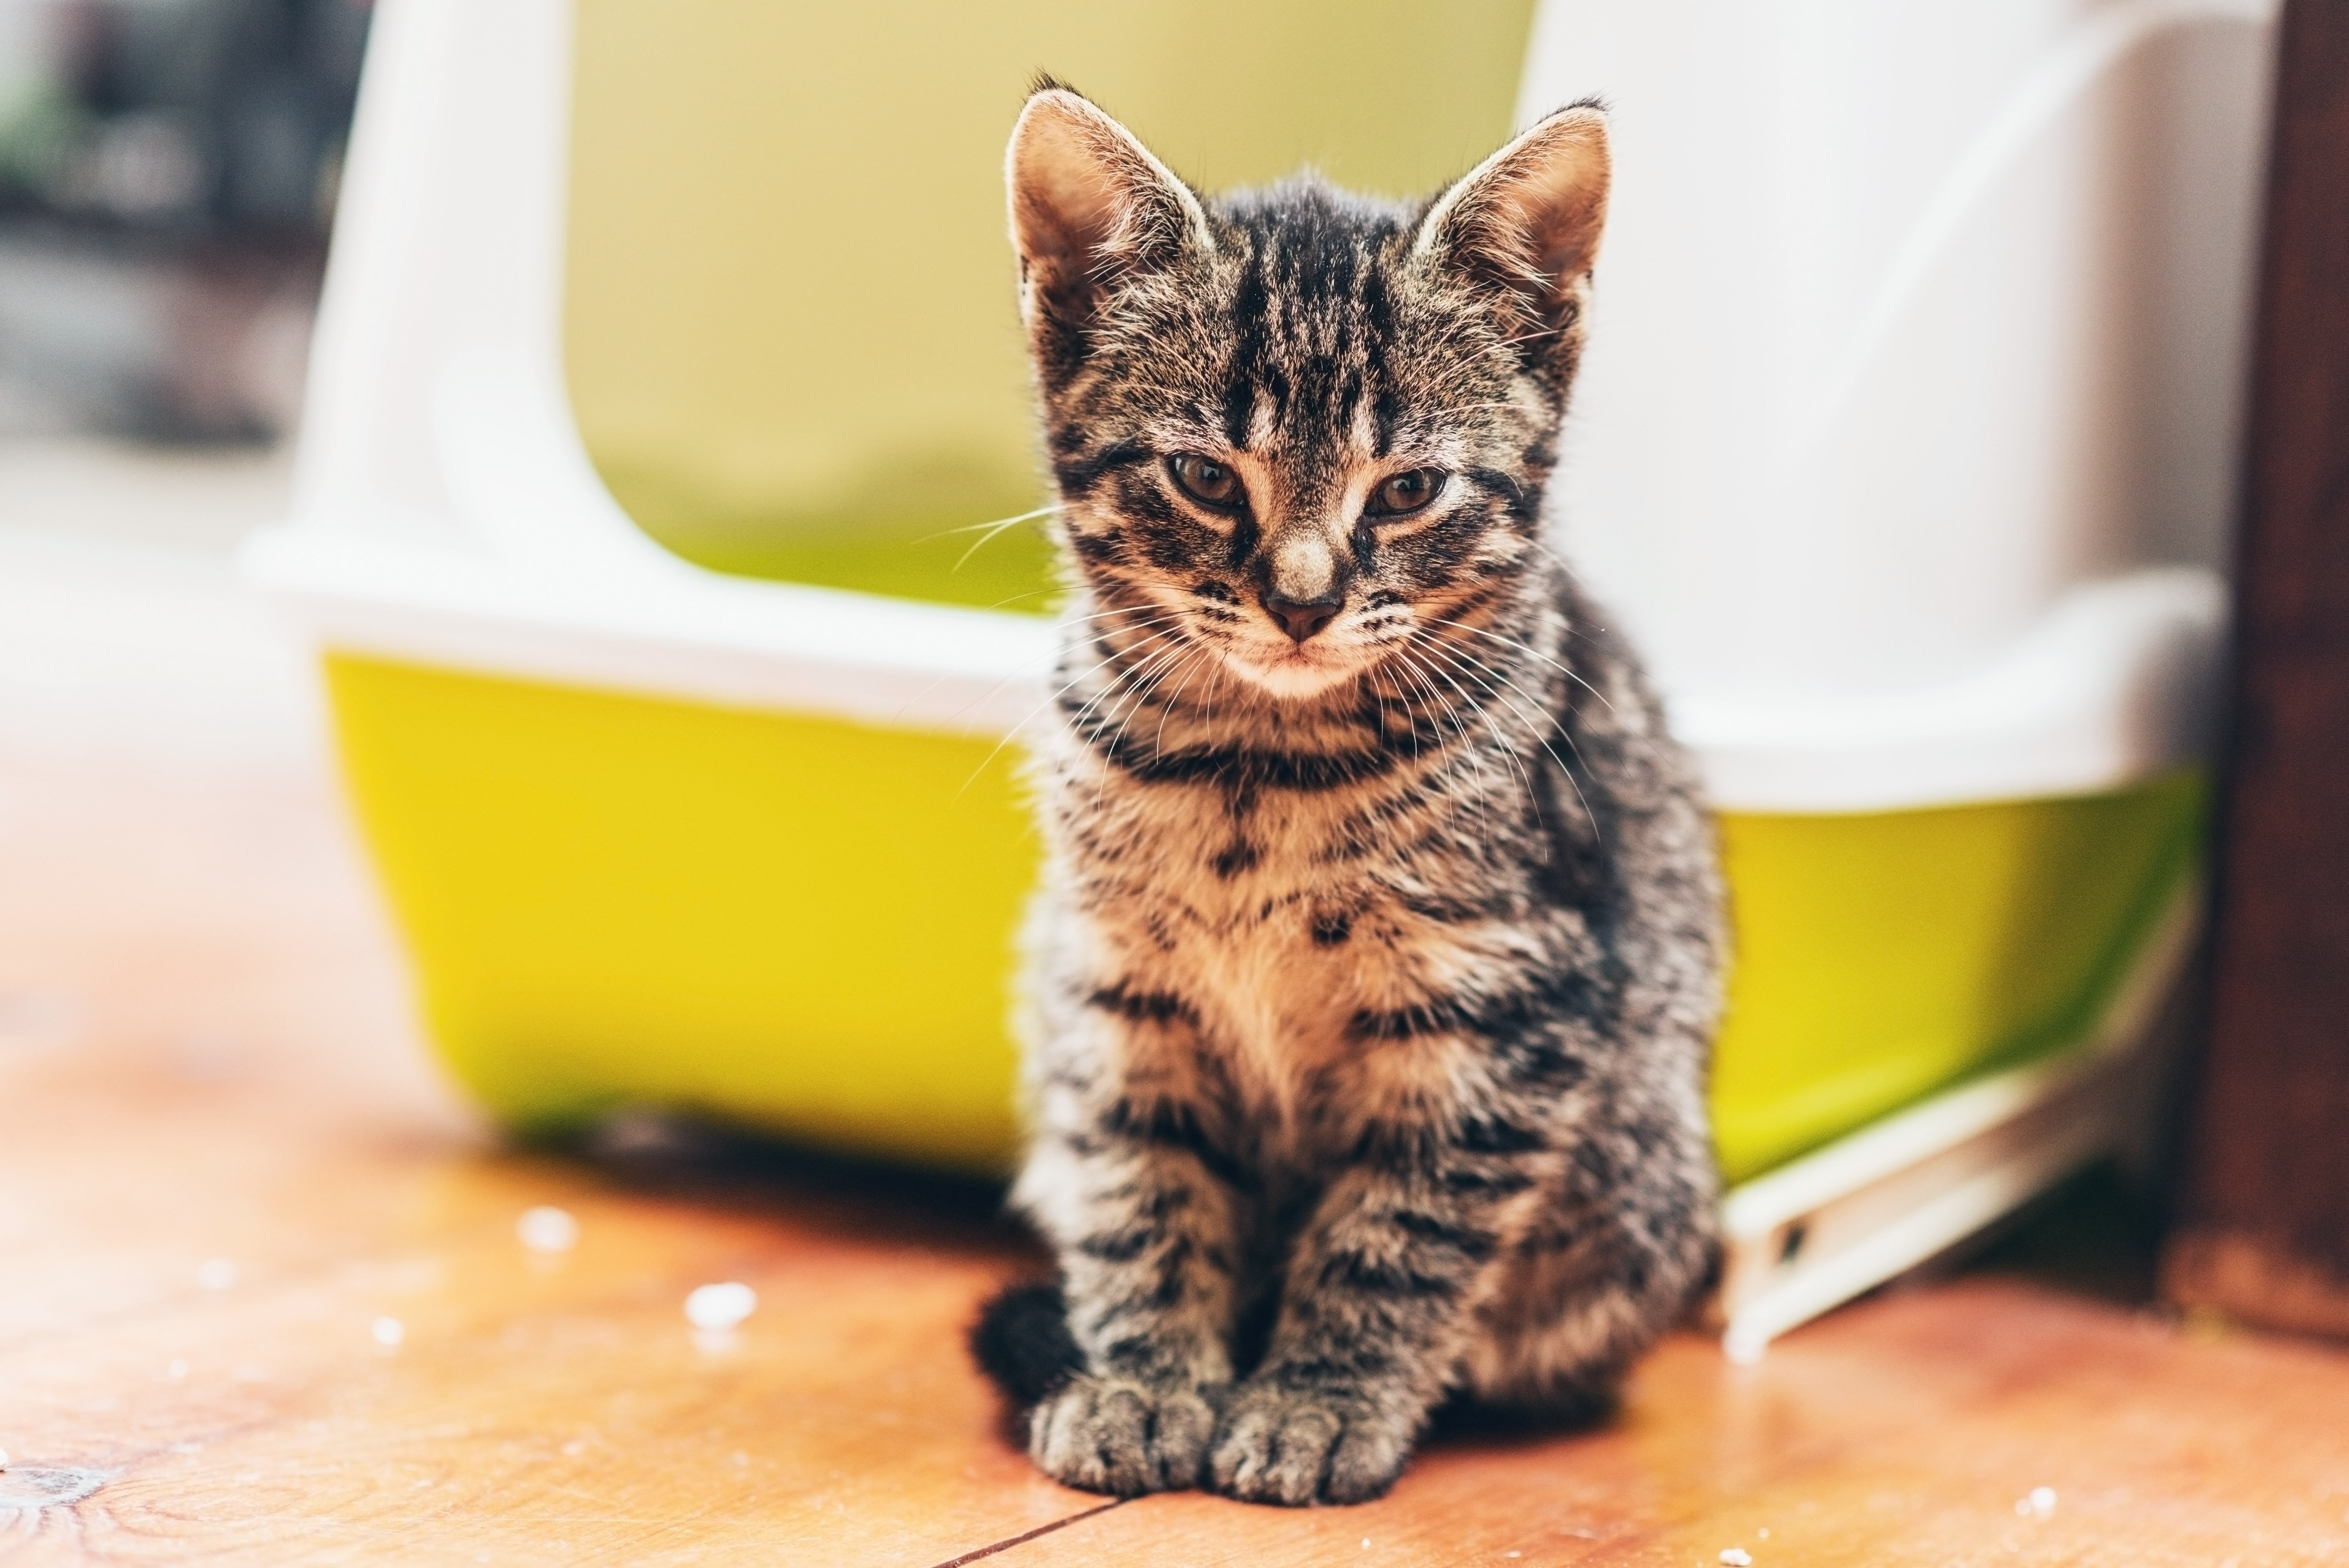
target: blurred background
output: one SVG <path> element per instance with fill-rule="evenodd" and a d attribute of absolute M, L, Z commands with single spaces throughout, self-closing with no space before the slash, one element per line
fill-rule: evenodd
<path fill-rule="evenodd" d="M 0 0 L 0 428 L 11 441 L 78 431 L 161 443 L 271 446 L 291 430 L 369 16 L 365 0 Z"/>
<path fill-rule="evenodd" d="M 0 696 L 7 704 L 0 749 L 312 769 L 320 752 L 313 676 L 234 580 L 231 555 L 242 537 L 285 516 L 290 493 L 291 448 L 326 242 L 371 11 L 367 0 L 0 0 Z"/>

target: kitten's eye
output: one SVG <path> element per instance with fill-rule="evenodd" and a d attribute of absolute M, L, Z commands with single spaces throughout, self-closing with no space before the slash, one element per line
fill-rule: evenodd
<path fill-rule="evenodd" d="M 1442 471 L 1432 469 L 1416 469 L 1390 476 L 1377 486 L 1371 495 L 1368 512 L 1373 516 L 1398 516 L 1415 512 L 1424 507 L 1442 493 L 1446 476 Z"/>
<path fill-rule="evenodd" d="M 1176 484 L 1193 500 L 1216 510 L 1234 510 L 1245 502 L 1245 490 L 1237 473 L 1226 465 L 1197 454 L 1181 454 L 1169 458 L 1167 467 Z"/>

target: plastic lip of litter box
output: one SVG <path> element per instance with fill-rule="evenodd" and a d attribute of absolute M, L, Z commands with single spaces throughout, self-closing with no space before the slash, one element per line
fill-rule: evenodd
<path fill-rule="evenodd" d="M 585 452 L 563 387 L 561 319 L 572 7 L 563 0 L 387 0 L 376 20 L 315 351 L 293 519 L 248 547 L 248 572 L 326 649 L 490 677 L 987 739 L 1009 733 L 1045 708 L 1056 634 L 1040 619 L 723 576 L 688 565 L 646 539 L 605 490 Z M 2222 583 L 2207 569 L 2151 566 L 2069 586 L 1990 655 L 1909 689 L 1741 702 L 1694 692 L 1671 703 L 1674 730 L 1695 752 L 1715 805 L 1730 812 L 1843 815 L 2125 788 L 2199 758 L 2209 734 L 2224 615 Z M 1784 1247 L 1788 1218 L 1756 1195 L 1842 1179 L 1883 1194 L 1898 1139 L 1879 1127 L 1731 1192 L 1732 1281 L 1755 1276 L 1752 1248 Z M 2014 1127 L 2064 1094 L 2120 1096 L 2125 1085 L 2032 1067 L 1937 1097 L 1897 1125 L 1911 1132 L 1978 1116 Z M 1851 1251 L 1832 1282 L 1754 1297 L 1731 1319 L 1741 1350 L 1913 1262 L 1914 1243 Z M 2073 1137 L 1996 1195 L 2008 1205 L 2111 1145 L 2112 1118 L 2096 1112 L 2094 1137 Z M 1870 1223 L 1916 1238 L 1940 1192 L 1926 1167 L 1950 1151 L 1925 1139 L 1914 1149 L 1918 1181 Z"/>
<path fill-rule="evenodd" d="M 2169 1067 L 2158 1014 L 2171 996 L 2201 929 L 2202 885 L 2193 877 L 2174 889 L 2127 971 L 2074 1049 L 1964 1084 L 1732 1189 L 1723 1201 L 1724 1278 L 1715 1305 L 1732 1359 L 1753 1360 L 1779 1334 L 1952 1247 L 2100 1156 L 2129 1147 L 2154 1112 Z"/>

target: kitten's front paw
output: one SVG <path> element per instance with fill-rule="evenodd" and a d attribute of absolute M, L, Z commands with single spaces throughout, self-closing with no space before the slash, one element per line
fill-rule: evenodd
<path fill-rule="evenodd" d="M 1067 1485 L 1123 1497 L 1196 1486 L 1214 1427 L 1216 1414 L 1206 1393 L 1185 1386 L 1155 1386 L 1128 1380 L 1077 1376 L 1037 1407 L 1031 1420 L 1030 1451 L 1040 1468 Z"/>
<path fill-rule="evenodd" d="M 1229 1403 L 1208 1460 L 1212 1490 L 1240 1500 L 1299 1506 L 1318 1502 L 1350 1504 L 1381 1497 L 1401 1473 L 1409 1455 L 1413 1425 L 1380 1411 L 1368 1401 L 1326 1390 L 1284 1388 L 1268 1383 L 1245 1386 Z"/>

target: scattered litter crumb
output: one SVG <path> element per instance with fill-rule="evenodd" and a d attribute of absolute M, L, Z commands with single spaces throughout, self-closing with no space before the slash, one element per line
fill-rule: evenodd
<path fill-rule="evenodd" d="M 224 1258 L 212 1258 L 205 1261 L 200 1264 L 196 1272 L 197 1282 L 201 1288 L 215 1292 L 225 1291 L 234 1286 L 239 1277 L 239 1272 L 235 1262 Z"/>
<path fill-rule="evenodd" d="M 5 1470 L 8 1463 L 8 1455 L 5 1449 L 0 1449 L 0 1470 Z"/>
<path fill-rule="evenodd" d="M 1743 1549 L 1734 1547 L 1720 1552 L 1719 1561 L 1730 1568 L 1749 1568 L 1753 1562 L 1751 1554 Z"/>
<path fill-rule="evenodd" d="M 65 992 L 0 992 L 0 1048 L 48 1049 L 69 1043 L 78 1032 L 80 1010 L 75 998 Z"/>
<path fill-rule="evenodd" d="M 2053 1488 L 2039 1485 L 2015 1502 L 2015 1511 L 2019 1516 L 2046 1518 L 2052 1514 L 2057 1503 L 2057 1495 Z"/>
<path fill-rule="evenodd" d="M 26 1513 L 76 1503 L 114 1478 L 115 1472 L 78 1467 L 23 1466 L 7 1471 L 0 1481 L 0 1517 L 22 1521 Z"/>
<path fill-rule="evenodd" d="M 1757 1530 L 1757 1539 L 1767 1541 L 1771 1533 L 1767 1527 L 1762 1527 Z"/>
<path fill-rule="evenodd" d="M 750 1315 L 757 1306 L 757 1295 L 750 1286 L 737 1281 L 702 1285 L 689 1293 L 685 1303 L 685 1315 L 695 1327 L 706 1330 L 727 1330 L 737 1326 Z"/>
<path fill-rule="evenodd" d="M 189 1363 L 183 1358 L 175 1358 L 167 1365 L 167 1376 L 173 1381 L 182 1380 L 188 1376 L 190 1369 Z"/>
<path fill-rule="evenodd" d="M 179 1076 L 192 1083 L 215 1084 L 230 1082 L 243 1075 L 243 1065 L 233 1041 L 211 1030 L 198 1030 L 180 1039 L 171 1049 L 171 1066 Z"/>
<path fill-rule="evenodd" d="M 566 1210 L 554 1206 L 537 1206 L 525 1210 L 517 1220 L 516 1235 L 523 1246 L 534 1252 L 554 1254 L 570 1251 L 577 1243 L 579 1228 L 576 1219 Z"/>
<path fill-rule="evenodd" d="M 404 1341 L 406 1330 L 403 1324 L 398 1318 L 387 1315 L 375 1319 L 369 1331 L 376 1343 L 387 1348 L 396 1347 Z"/>
<path fill-rule="evenodd" d="M 1368 1536 L 1361 1539 L 1361 1550 L 1369 1550 L 1371 1545 L 1371 1540 Z"/>

